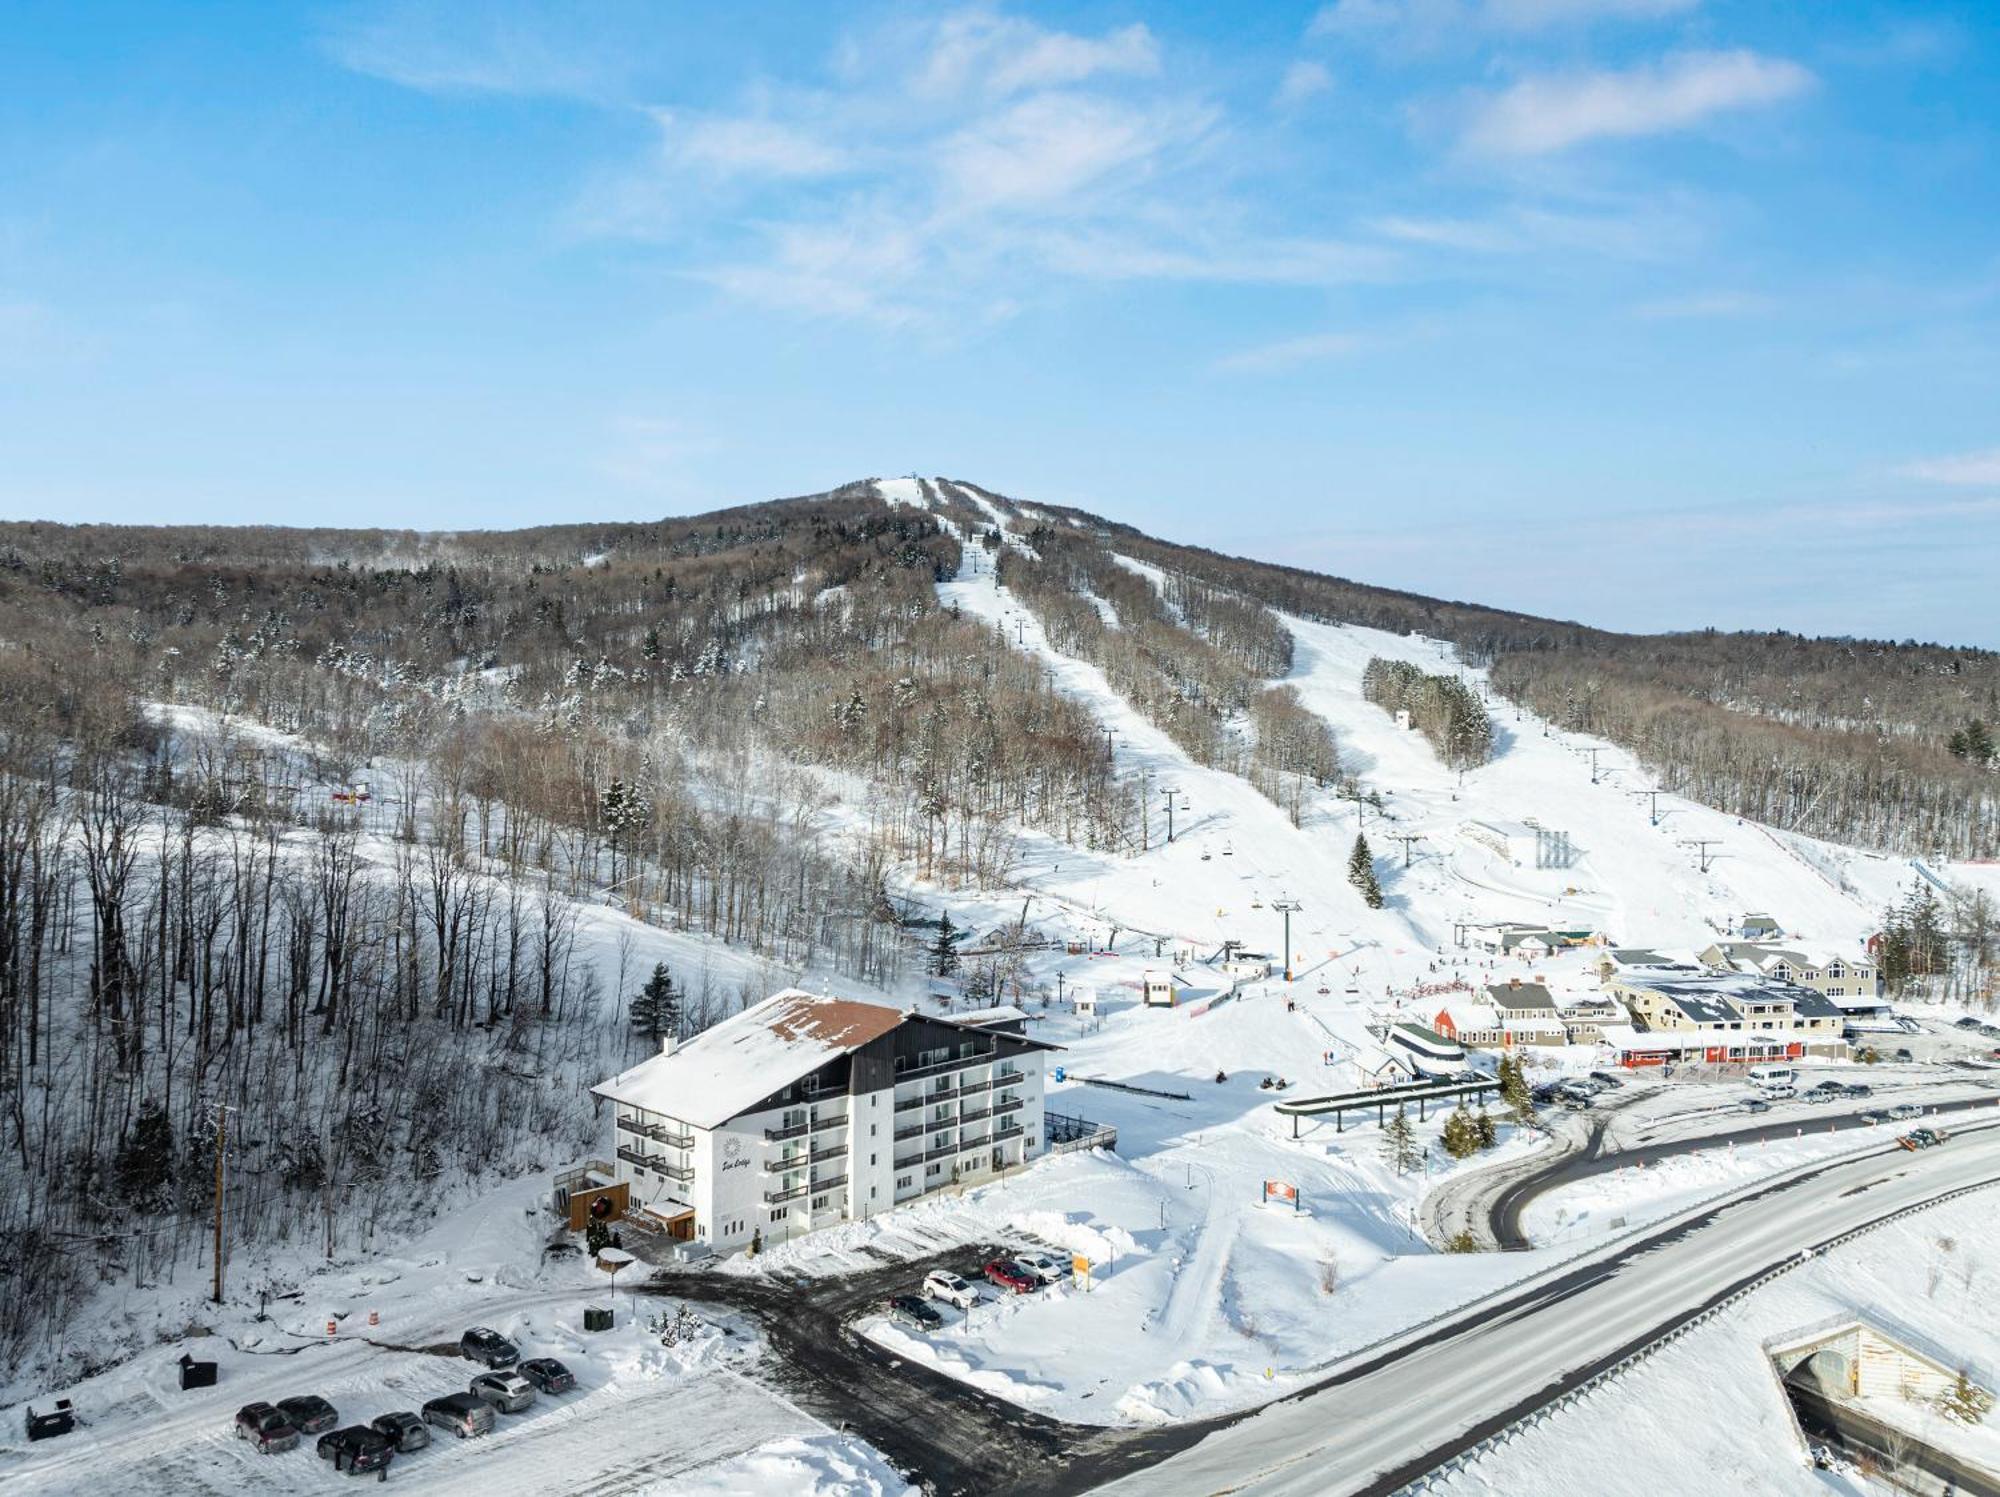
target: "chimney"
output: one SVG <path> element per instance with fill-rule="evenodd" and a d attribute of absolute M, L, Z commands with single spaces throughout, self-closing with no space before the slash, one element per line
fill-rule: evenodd
<path fill-rule="evenodd" d="M 670 1056 L 677 1052 L 679 1044 L 677 1035 L 670 1033 L 662 1036 L 660 1052 L 662 1056 Z"/>
<path fill-rule="evenodd" d="M 1517 977 L 1511 977 L 1509 980 L 1509 987 L 1512 989 L 1519 989 L 1521 986 L 1521 980 Z"/>

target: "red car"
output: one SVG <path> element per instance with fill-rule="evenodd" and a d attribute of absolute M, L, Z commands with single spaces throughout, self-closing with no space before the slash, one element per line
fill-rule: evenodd
<path fill-rule="evenodd" d="M 990 1283 L 1017 1294 L 1032 1292 L 1039 1287 L 1039 1281 L 1025 1269 L 1009 1260 L 1000 1259 L 990 1262 L 983 1268 L 983 1275 Z"/>

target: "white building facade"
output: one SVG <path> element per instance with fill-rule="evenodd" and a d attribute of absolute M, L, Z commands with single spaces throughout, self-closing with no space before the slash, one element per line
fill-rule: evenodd
<path fill-rule="evenodd" d="M 632 1207 L 675 1236 L 728 1252 L 757 1240 L 770 1244 L 845 1220 L 861 1220 L 953 1185 L 989 1180 L 1044 1153 L 1043 1056 L 1054 1047 L 1025 1036 L 1025 1014 L 1009 1009 L 945 1019 L 788 989 L 593 1089 L 613 1104 L 615 1178 L 628 1184 Z"/>

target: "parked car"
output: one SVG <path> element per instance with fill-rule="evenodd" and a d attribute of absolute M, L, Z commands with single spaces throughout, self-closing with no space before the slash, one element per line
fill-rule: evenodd
<path fill-rule="evenodd" d="M 1913 1052 L 1907 1048 L 1899 1048 L 1894 1051 L 1893 1059 L 1899 1062 L 1914 1062 Z"/>
<path fill-rule="evenodd" d="M 369 1426 L 355 1425 L 322 1434 L 317 1442 L 317 1451 L 321 1459 L 332 1460 L 335 1473 L 361 1474 L 386 1470 L 395 1455 L 395 1448 L 392 1442 Z"/>
<path fill-rule="evenodd" d="M 510 1340 L 490 1328 L 476 1327 L 463 1332 L 460 1343 L 461 1356 L 492 1369 L 512 1368 L 520 1359 L 519 1350 Z"/>
<path fill-rule="evenodd" d="M 1044 1284 L 1053 1284 L 1068 1276 L 1071 1270 L 1071 1265 L 1067 1256 L 1036 1250 L 1015 1253 L 1012 1261 L 1026 1270 Z"/>
<path fill-rule="evenodd" d="M 1968 1016 L 1956 1021 L 1956 1027 L 1975 1030 L 1982 1027 L 1983 1021 L 1973 1016 Z"/>
<path fill-rule="evenodd" d="M 530 1382 L 539 1393 L 556 1394 L 573 1390 L 576 1385 L 575 1377 L 565 1364 L 554 1358 L 538 1357 L 525 1360 L 519 1364 L 518 1372 Z"/>
<path fill-rule="evenodd" d="M 1032 1292 L 1039 1287 L 1039 1281 L 1032 1275 L 1010 1260 L 998 1259 L 985 1265 L 983 1273 L 988 1281 L 1003 1289 L 1019 1294 Z"/>
<path fill-rule="evenodd" d="M 1821 1083 L 1807 1090 L 1802 1094 L 1803 1100 L 1809 1103 L 1820 1104 L 1829 1103 L 1839 1099 L 1844 1093 L 1834 1087 Z"/>
<path fill-rule="evenodd" d="M 946 1270 L 936 1270 L 926 1275 L 920 1290 L 925 1298 L 949 1303 L 963 1310 L 968 1310 L 978 1303 L 981 1297 L 977 1287 L 959 1275 Z"/>
<path fill-rule="evenodd" d="M 234 1430 L 238 1438 L 249 1440 L 261 1453 L 269 1454 L 289 1451 L 298 1445 L 300 1438 L 297 1428 L 280 1409 L 267 1402 L 254 1402 L 240 1409 L 235 1417 Z"/>
<path fill-rule="evenodd" d="M 1569 1110 L 1575 1111 L 1590 1110 L 1594 1104 L 1589 1095 L 1571 1092 L 1563 1094 L 1560 1098 L 1560 1105 Z"/>
<path fill-rule="evenodd" d="M 1754 1114 L 1765 1113 L 1771 1110 L 1769 1102 L 1759 1097 L 1747 1098 L 1740 1106 L 1744 1112 Z"/>
<path fill-rule="evenodd" d="M 481 1373 L 470 1380 L 468 1391 L 484 1400 L 501 1412 L 517 1413 L 531 1406 L 536 1398 L 535 1385 L 519 1372 L 511 1369 Z"/>
<path fill-rule="evenodd" d="M 422 1416 L 426 1424 L 452 1432 L 461 1439 L 487 1434 L 496 1426 L 497 1416 L 489 1404 L 471 1392 L 449 1394 L 427 1401 L 422 1408 Z"/>
<path fill-rule="evenodd" d="M 392 1442 L 399 1453 L 408 1453 L 427 1447 L 431 1439 L 430 1432 L 419 1414 L 408 1411 L 396 1411 L 377 1416 L 369 1425 L 379 1434 Z"/>
<path fill-rule="evenodd" d="M 1859 1121 L 1865 1126 L 1873 1126 L 1893 1121 L 1888 1111 L 1880 1109 L 1871 1109 L 1860 1114 Z"/>
<path fill-rule="evenodd" d="M 1593 1071 L 1588 1074 L 1590 1079 L 1609 1089 L 1621 1089 L 1624 1083 L 1621 1079 L 1609 1073 L 1601 1071 Z"/>
<path fill-rule="evenodd" d="M 1851 1099 L 1864 1099 L 1873 1096 L 1873 1090 L 1871 1086 L 1864 1084 L 1848 1084 L 1843 1087 L 1845 1095 Z"/>
<path fill-rule="evenodd" d="M 338 1426 L 338 1412 L 331 1403 L 318 1395 L 300 1395 L 279 1400 L 276 1406 L 303 1436 L 314 1436 Z"/>
<path fill-rule="evenodd" d="M 885 1308 L 890 1318 L 902 1326 L 921 1332 L 927 1332 L 943 1327 L 943 1317 L 925 1300 L 915 1295 L 903 1294 L 890 1299 Z"/>
<path fill-rule="evenodd" d="M 1922 1115 L 1922 1108 L 1913 1103 L 1899 1103 L 1887 1109 L 1890 1118 L 1900 1121 L 1916 1119 Z"/>

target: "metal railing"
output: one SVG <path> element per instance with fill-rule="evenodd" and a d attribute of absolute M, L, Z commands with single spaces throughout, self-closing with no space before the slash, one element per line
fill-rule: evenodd
<path fill-rule="evenodd" d="M 692 1148 L 694 1141 L 692 1133 L 675 1132 L 664 1124 L 649 1124 L 629 1116 L 621 1115 L 616 1120 L 616 1125 L 619 1129 L 680 1149 Z"/>
<path fill-rule="evenodd" d="M 803 1184 L 776 1191 L 765 1191 L 762 1196 L 766 1204 L 775 1204 L 804 1197 L 807 1193 L 808 1187 Z"/>
<path fill-rule="evenodd" d="M 895 1073 L 895 1080 L 899 1082 L 925 1076 L 992 1063 L 995 1053 L 992 1049 L 975 1054 L 955 1057 L 921 1066 L 898 1069 Z"/>
<path fill-rule="evenodd" d="M 773 1129 L 764 1129 L 766 1141 L 776 1142 L 805 1136 L 809 1125 L 802 1123 Z"/>

